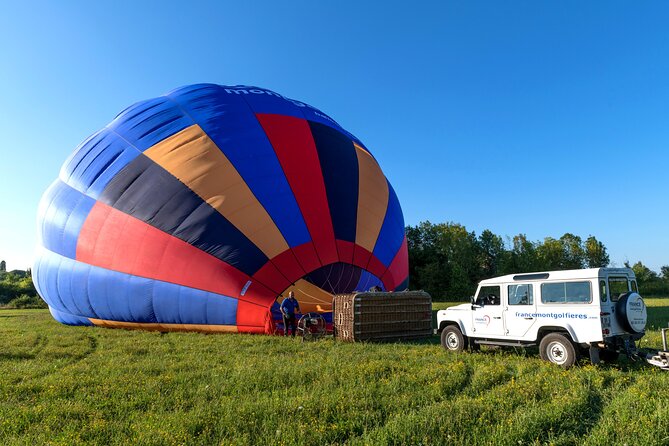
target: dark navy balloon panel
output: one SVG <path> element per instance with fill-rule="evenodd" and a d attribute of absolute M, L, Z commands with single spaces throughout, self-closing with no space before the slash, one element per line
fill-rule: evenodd
<path fill-rule="evenodd" d="M 57 179 L 43 195 L 38 214 L 39 248 L 32 275 L 39 293 L 48 304 L 53 317 L 64 324 L 170 331 L 236 332 L 272 333 L 276 328 L 277 305 L 289 291 L 294 291 L 303 312 L 318 311 L 330 316 L 333 294 L 379 287 L 387 290 L 404 289 L 408 282 L 408 258 L 402 213 L 396 194 L 369 150 L 328 115 L 309 105 L 258 87 L 199 84 L 176 89 L 166 95 L 132 105 L 120 113 L 111 123 L 82 142 L 64 164 Z"/>

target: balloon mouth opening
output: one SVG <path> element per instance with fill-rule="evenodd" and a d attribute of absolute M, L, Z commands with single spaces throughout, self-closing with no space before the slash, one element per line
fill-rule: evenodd
<path fill-rule="evenodd" d="M 276 299 L 279 304 L 292 291 L 300 305 L 302 312 L 332 313 L 332 301 L 336 295 L 358 291 L 367 291 L 375 287 L 385 290 L 381 279 L 365 269 L 358 266 L 342 262 L 337 262 L 319 268 L 307 274 L 280 293 Z"/>

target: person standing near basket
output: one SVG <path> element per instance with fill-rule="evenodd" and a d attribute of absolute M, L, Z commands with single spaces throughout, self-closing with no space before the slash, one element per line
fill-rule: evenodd
<path fill-rule="evenodd" d="M 289 326 L 292 327 L 292 337 L 295 337 L 297 325 L 296 320 L 296 312 L 301 312 L 298 301 L 295 299 L 293 291 L 290 291 L 287 298 L 282 301 L 280 308 L 282 314 L 284 327 L 284 336 L 288 336 L 288 330 Z"/>

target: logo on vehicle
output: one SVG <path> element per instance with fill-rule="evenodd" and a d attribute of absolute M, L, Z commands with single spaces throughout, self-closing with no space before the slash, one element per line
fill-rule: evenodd
<path fill-rule="evenodd" d="M 474 318 L 475 323 L 478 324 L 483 324 L 487 326 L 490 322 L 491 320 L 489 316 L 487 315 L 482 316 L 484 317 L 478 317 Z"/>

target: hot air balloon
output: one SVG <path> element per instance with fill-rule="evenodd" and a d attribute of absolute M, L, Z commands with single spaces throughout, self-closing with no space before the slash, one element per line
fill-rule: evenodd
<path fill-rule="evenodd" d="M 199 84 L 179 88 L 165 95 L 129 106 L 108 125 L 81 143 L 63 165 L 58 178 L 43 195 L 38 212 L 39 245 L 33 271 L 35 285 L 56 320 L 65 324 L 171 331 L 232 332 L 272 333 L 278 303 L 290 290 L 294 291 L 303 312 L 314 311 L 329 315 L 333 294 L 379 287 L 385 290 L 405 289 L 408 282 L 408 259 L 403 217 L 398 198 L 371 153 L 363 143 L 318 109 L 260 87 Z"/>

